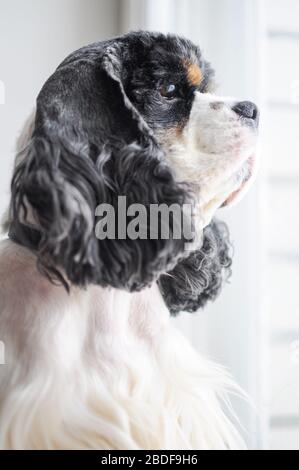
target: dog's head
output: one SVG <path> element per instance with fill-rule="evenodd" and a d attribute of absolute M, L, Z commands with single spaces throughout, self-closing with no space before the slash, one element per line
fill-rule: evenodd
<path fill-rule="evenodd" d="M 38 261 L 41 268 L 52 277 L 61 275 L 69 282 L 76 285 L 96 284 L 137 291 L 157 279 L 171 311 L 181 308 L 193 310 L 218 292 L 224 268 L 230 265 L 227 238 L 216 222 L 210 223 L 217 208 L 230 204 L 243 191 L 253 173 L 258 113 L 254 103 L 221 99 L 213 94 L 213 70 L 202 57 L 200 50 L 189 41 L 175 36 L 138 32 L 105 42 L 92 44 L 77 51 L 67 57 L 45 84 L 38 97 L 34 130 L 29 144 L 21 153 L 13 176 L 11 218 L 21 231 L 25 223 L 34 224 L 42 234 L 37 249 Z M 107 204 L 117 211 L 119 196 L 126 196 L 126 208 L 138 203 L 147 209 L 151 204 L 181 207 L 180 221 L 172 212 L 168 219 L 169 236 L 150 236 L 151 222 L 141 236 L 134 239 L 122 235 L 98 240 L 95 230 L 95 211 L 99 204 Z M 193 227 L 204 235 L 202 246 L 196 246 L 196 236 L 174 236 L 176 226 L 181 226 L 186 218 L 191 218 Z M 185 286 L 178 302 L 176 284 L 180 278 Z M 186 251 L 186 242 L 193 242 L 193 253 Z M 192 216 L 183 209 L 188 203 L 194 210 Z M 191 282 L 191 274 L 201 282 Z M 120 222 L 117 214 L 116 233 Z"/>

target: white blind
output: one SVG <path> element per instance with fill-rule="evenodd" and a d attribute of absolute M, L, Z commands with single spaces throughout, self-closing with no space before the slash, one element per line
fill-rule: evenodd
<path fill-rule="evenodd" d="M 299 449 L 299 305 L 298 301 L 299 281 L 299 143 L 298 135 L 299 129 L 299 2 L 295 0 L 267 0 L 266 5 L 267 39 L 267 53 L 265 59 L 267 65 L 266 76 L 267 110 L 267 129 L 268 233 L 268 291 L 270 351 L 268 368 L 269 374 L 270 445 L 272 449 Z"/>

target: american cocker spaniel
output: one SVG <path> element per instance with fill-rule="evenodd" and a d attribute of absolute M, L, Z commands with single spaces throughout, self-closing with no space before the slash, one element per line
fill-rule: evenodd
<path fill-rule="evenodd" d="M 243 441 L 226 413 L 227 391 L 231 384 L 230 379 L 220 368 L 198 355 L 170 321 L 170 316 L 182 311 L 194 312 L 217 296 L 230 271 L 231 257 L 227 228 L 213 217 L 216 210 L 237 200 L 247 186 L 255 170 L 258 110 L 252 102 L 221 98 L 213 93 L 213 69 L 203 58 L 200 49 L 188 40 L 172 35 L 137 32 L 81 48 L 67 57 L 47 81 L 38 95 L 35 113 L 28 121 L 20 138 L 11 188 L 11 203 L 3 224 L 9 236 L 0 243 L 0 339 L 5 347 L 5 364 L 0 366 L 0 448 L 8 449 L 227 449 L 244 447 Z M 154 223 L 146 210 L 153 206 L 167 208 L 178 207 L 180 212 L 170 211 L 167 220 L 160 211 Z M 108 225 L 109 208 L 115 210 L 116 218 L 111 225 L 114 236 L 104 236 Z M 191 230 L 174 235 L 185 223 L 190 223 Z M 123 220 L 126 228 L 133 223 L 135 237 L 123 230 Z M 125 220 L 119 203 L 120 199 L 126 203 Z M 139 214 L 136 221 L 134 210 L 141 207 Z M 167 227 L 168 237 L 161 234 Z"/>

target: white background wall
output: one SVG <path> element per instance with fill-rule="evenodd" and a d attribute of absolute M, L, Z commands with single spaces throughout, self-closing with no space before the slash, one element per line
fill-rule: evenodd
<path fill-rule="evenodd" d="M 267 102 L 267 157 L 268 208 L 267 215 L 268 236 L 267 251 L 267 277 L 270 343 L 268 368 L 269 378 L 270 443 L 272 449 L 299 449 L 299 317 L 298 294 L 299 244 L 299 216 L 298 212 L 299 190 L 299 144 L 298 135 L 299 111 L 299 0 L 266 0 L 267 49 L 266 58 L 266 85 L 265 95 Z"/>

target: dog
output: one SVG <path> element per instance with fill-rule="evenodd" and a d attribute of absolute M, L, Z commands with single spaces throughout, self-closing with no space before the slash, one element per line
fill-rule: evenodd
<path fill-rule="evenodd" d="M 217 297 L 231 270 L 231 247 L 226 226 L 214 218 L 216 211 L 237 201 L 252 181 L 256 166 L 256 150 L 259 113 L 255 103 L 219 97 L 214 94 L 214 72 L 196 45 L 182 37 L 145 32 L 133 32 L 118 38 L 91 44 L 70 54 L 47 81 L 37 97 L 36 108 L 19 139 L 11 190 L 11 202 L 3 225 L 9 236 L 0 245 L 0 338 L 5 346 L 5 364 L 0 367 L 0 445 L 2 449 L 237 449 L 245 446 L 229 409 L 227 393 L 234 386 L 231 377 L 219 367 L 199 355 L 169 319 L 181 311 L 195 312 Z M 125 197 L 127 205 L 181 207 L 181 222 L 173 214 L 167 221 L 170 237 L 149 237 L 151 225 L 145 231 L 146 237 L 97 237 L 95 229 L 97 208 L 101 203 L 116 208 L 119 197 Z M 186 219 L 192 224 L 192 236 L 173 237 L 174 229 Z M 190 214 L 182 209 L 191 206 Z"/>

